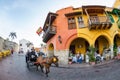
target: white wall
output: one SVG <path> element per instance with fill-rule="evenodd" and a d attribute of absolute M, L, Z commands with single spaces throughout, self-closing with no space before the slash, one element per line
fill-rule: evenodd
<path fill-rule="evenodd" d="M 23 39 L 19 41 L 19 49 L 19 50 L 23 49 L 22 50 L 24 53 L 25 55 L 28 49 L 29 51 L 33 46 L 34 45 L 30 45 L 28 48 L 26 44 L 30 42 L 30 41 Z M 22 45 L 21 47 L 20 45 L 21 43 Z"/>

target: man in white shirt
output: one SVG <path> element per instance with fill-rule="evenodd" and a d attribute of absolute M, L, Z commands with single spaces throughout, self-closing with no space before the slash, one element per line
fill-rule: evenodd
<path fill-rule="evenodd" d="M 76 54 L 72 59 L 73 64 L 74 63 L 77 63 L 77 59 Z"/>

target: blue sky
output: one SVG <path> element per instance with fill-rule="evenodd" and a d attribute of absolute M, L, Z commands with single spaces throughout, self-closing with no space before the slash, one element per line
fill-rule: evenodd
<path fill-rule="evenodd" d="M 15 39 L 15 42 L 17 42 L 21 39 L 26 39 L 34 43 L 35 46 L 39 46 L 42 42 L 42 36 L 38 36 L 36 33 L 36 30 L 41 26 L 42 28 L 45 21 L 46 17 L 49 11 L 50 12 L 55 12 L 60 9 L 63 8 L 71 6 L 76 7 L 81 7 L 83 5 L 101 5 L 105 6 L 112 7 L 112 4 L 113 6 L 115 0 L 0 0 L 0 36 L 4 38 L 4 39 L 8 38 L 9 33 L 12 32 L 16 32 L 17 36 L 17 39 Z"/>

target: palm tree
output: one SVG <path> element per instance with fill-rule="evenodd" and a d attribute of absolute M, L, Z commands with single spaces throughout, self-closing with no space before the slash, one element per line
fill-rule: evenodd
<path fill-rule="evenodd" d="M 17 38 L 16 32 L 10 32 L 9 37 L 11 37 L 11 40 L 15 39 L 16 38 Z"/>
<path fill-rule="evenodd" d="M 25 44 L 28 46 L 26 47 L 31 47 L 29 46 L 34 44 L 30 42 L 29 42 Z"/>
<path fill-rule="evenodd" d="M 40 44 L 42 48 L 43 46 L 42 42 L 41 44 Z"/>

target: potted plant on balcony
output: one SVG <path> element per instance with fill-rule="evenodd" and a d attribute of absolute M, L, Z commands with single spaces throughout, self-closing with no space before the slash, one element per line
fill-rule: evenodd
<path fill-rule="evenodd" d="M 96 50 L 97 49 L 92 46 L 90 46 L 89 49 L 90 51 L 88 55 L 89 57 L 90 64 L 93 65 L 95 64 L 95 58 L 94 54 Z"/>

